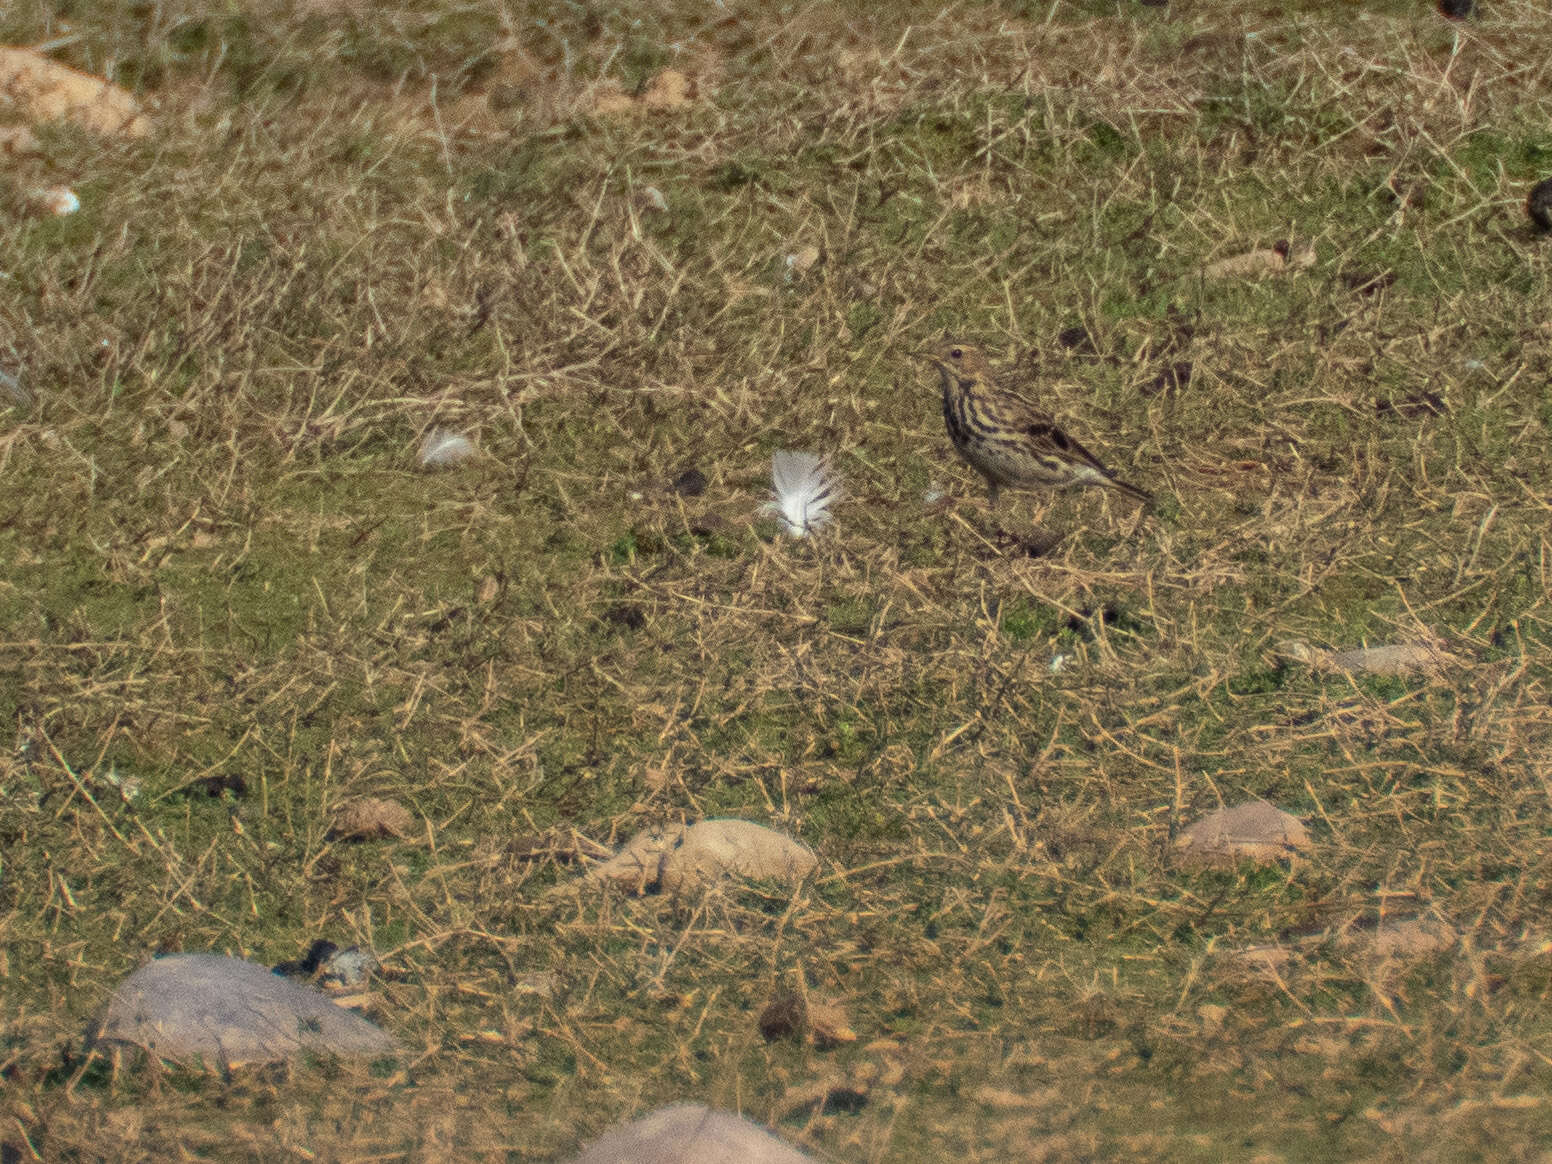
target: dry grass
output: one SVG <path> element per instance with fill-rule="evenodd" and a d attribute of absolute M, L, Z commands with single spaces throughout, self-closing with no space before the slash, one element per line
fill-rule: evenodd
<path fill-rule="evenodd" d="M 5 1004 L 0 1129 L 7 1159 L 558 1157 L 645 1106 L 685 1097 L 743 1110 L 825 1159 L 1529 1158 L 1552 1131 L 1548 1108 L 1549 556 L 1552 245 L 1531 235 L 1518 203 L 1552 167 L 1552 41 L 1540 3 L 1492 3 L 1480 24 L 1450 25 L 1420 5 L 1306 5 L 1275 20 L 1254 3 L 766 9 L 646 3 L 619 10 L 401 2 L 83 11 L 60 57 L 137 87 L 159 110 L 151 139 L 118 145 L 51 128 L 43 157 L 12 166 L 10 202 L 44 180 L 72 182 L 85 208 L 71 219 L 8 218 L 0 346 L 39 399 L 0 418 L 0 708 L 16 737 L 0 766 L 0 971 Z M 388 971 L 378 1015 L 409 1049 L 388 1071 L 315 1064 L 218 1080 L 119 1069 L 81 1055 L 80 1029 L 116 981 L 158 950 L 220 950 L 276 962 L 321 936 L 373 944 Z M 1028 559 L 990 538 L 978 482 L 952 458 L 929 376 L 905 355 L 948 327 L 1027 361 L 1054 409 L 1161 503 L 1145 524 L 1102 497 L 1022 498 L 1014 514 L 1071 532 L 1052 554 Z M 799 893 L 742 885 L 683 900 L 551 895 L 581 837 L 614 842 L 655 821 L 733 814 L 791 830 L 819 850 L 822 873 Z M 1312 861 L 1289 869 L 1183 870 L 1169 860 L 1173 832 L 1203 811 L 1256 794 L 1301 814 L 1318 836 Z M 831 451 L 850 490 L 837 533 L 793 543 L 759 512 L 772 448 Z M 1273 659 L 1282 639 L 1334 646 L 1438 637 L 1463 665 L 1412 679 L 1317 674 Z M 844 1004 L 858 1041 L 830 1048 L 760 1038 L 760 1010 L 795 981 Z M 1336 934 L 1412 915 L 1448 920 L 1462 941 L 1427 957 L 1372 957 Z M 1316 265 L 1255 281 L 1203 279 L 1202 265 L 1283 239 L 1315 244 Z M 402 800 L 417 822 L 401 839 L 331 840 L 335 809 L 371 796 Z M 434 426 L 471 434 L 481 456 L 457 470 L 419 472 L 414 450 Z M 600 95 L 643 97 L 665 66 L 695 82 L 686 104 L 590 115 Z M 0 17 L 11 44 L 58 36 L 41 4 Z M 1269 970 L 1233 955 L 1265 942 L 1292 952 Z M 515 987 L 541 971 L 564 984 L 550 1001 Z M 700 498 L 667 487 L 690 466 L 710 480 Z"/>

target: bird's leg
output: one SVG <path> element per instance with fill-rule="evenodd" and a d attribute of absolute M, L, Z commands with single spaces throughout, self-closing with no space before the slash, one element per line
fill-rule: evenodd
<path fill-rule="evenodd" d="M 1000 486 L 996 480 L 988 477 L 987 481 L 989 504 L 988 516 L 991 524 L 991 528 L 994 536 L 1001 537 L 1004 533 L 1001 523 L 998 519 L 997 510 L 1000 492 Z"/>
<path fill-rule="evenodd" d="M 1004 541 L 1011 536 L 1003 527 L 997 516 L 997 509 L 1000 493 L 1000 484 L 993 478 L 988 475 L 985 479 L 987 484 L 989 504 L 988 516 L 993 538 L 999 541 Z"/>

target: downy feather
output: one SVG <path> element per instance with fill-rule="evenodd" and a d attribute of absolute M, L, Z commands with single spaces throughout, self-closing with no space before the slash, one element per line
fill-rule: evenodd
<path fill-rule="evenodd" d="M 454 466 L 472 457 L 475 452 L 474 446 L 466 437 L 442 428 L 436 428 L 427 433 L 420 447 L 419 454 L 420 464 L 426 468 L 438 468 Z"/>
<path fill-rule="evenodd" d="M 790 536 L 800 537 L 827 524 L 833 518 L 828 507 L 841 496 L 840 483 L 821 456 L 807 452 L 779 450 L 772 455 L 772 475 L 775 499 L 769 507 L 779 514 Z"/>

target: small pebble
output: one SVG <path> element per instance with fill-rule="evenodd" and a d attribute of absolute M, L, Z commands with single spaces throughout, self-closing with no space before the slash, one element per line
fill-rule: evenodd
<path fill-rule="evenodd" d="M 819 249 L 812 245 L 806 245 L 796 251 L 785 256 L 786 278 L 789 282 L 795 279 L 800 279 L 811 269 L 820 257 Z"/>
<path fill-rule="evenodd" d="M 137 799 L 141 791 L 142 783 L 139 778 L 131 776 L 119 776 L 115 764 L 110 765 L 110 769 L 104 778 L 109 785 L 117 789 L 125 802 L 132 802 Z"/>
<path fill-rule="evenodd" d="M 320 981 L 326 985 L 337 985 L 350 988 L 363 986 L 378 965 L 377 959 L 369 952 L 354 946 L 338 951 L 318 968 Z"/>
<path fill-rule="evenodd" d="M 1096 351 L 1095 344 L 1086 327 L 1079 325 L 1075 325 L 1063 329 L 1057 333 L 1057 341 L 1065 349 L 1086 353 L 1092 353 Z"/>
<path fill-rule="evenodd" d="M 1540 230 L 1544 232 L 1552 232 L 1552 178 L 1547 178 L 1538 183 L 1530 192 L 1526 205 L 1527 213 Z"/>
<path fill-rule="evenodd" d="M 69 187 L 57 186 L 33 191 L 30 197 L 39 208 L 48 213 L 57 216 L 66 216 L 78 212 L 81 204 L 78 196 Z"/>
<path fill-rule="evenodd" d="M 695 467 L 691 467 L 678 475 L 672 482 L 670 486 L 672 491 L 682 496 L 691 497 L 698 497 L 705 493 L 708 485 L 708 479 L 702 471 Z"/>
<path fill-rule="evenodd" d="M 1194 370 L 1193 363 L 1186 361 L 1180 361 L 1172 364 L 1159 373 L 1151 380 L 1140 388 L 1140 393 L 1145 397 L 1151 397 L 1164 393 L 1173 393 L 1189 385 Z"/>

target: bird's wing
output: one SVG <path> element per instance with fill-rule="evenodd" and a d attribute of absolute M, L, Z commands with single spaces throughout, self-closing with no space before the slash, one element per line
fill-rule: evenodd
<path fill-rule="evenodd" d="M 1004 389 L 999 403 L 1003 404 L 1003 419 L 1009 426 L 1027 435 L 1038 449 L 1068 463 L 1086 466 L 1108 478 L 1114 475 L 1099 459 L 1061 427 L 1053 417 L 1014 392 Z"/>

